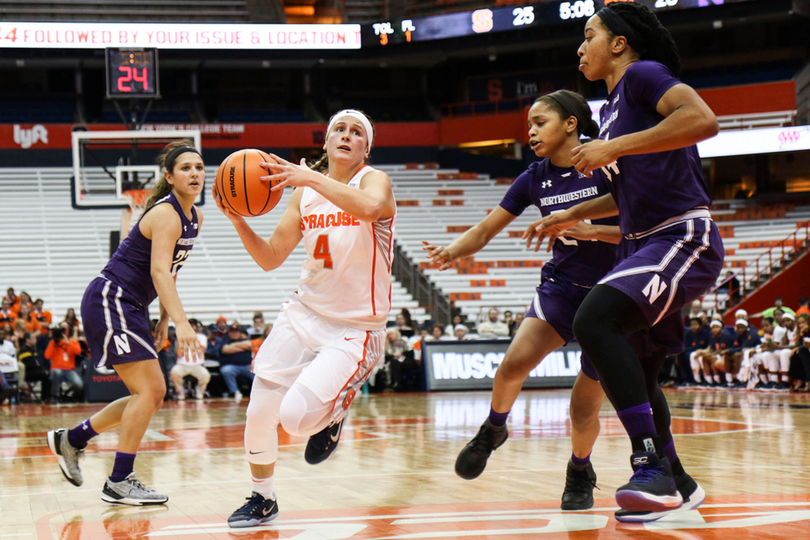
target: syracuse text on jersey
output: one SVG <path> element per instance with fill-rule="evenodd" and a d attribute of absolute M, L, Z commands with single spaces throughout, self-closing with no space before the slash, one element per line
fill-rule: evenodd
<path fill-rule="evenodd" d="M 334 214 L 311 214 L 302 216 L 301 223 L 301 230 L 320 228 L 343 226 L 360 226 L 361 223 L 359 219 L 345 212 L 338 211 Z"/>

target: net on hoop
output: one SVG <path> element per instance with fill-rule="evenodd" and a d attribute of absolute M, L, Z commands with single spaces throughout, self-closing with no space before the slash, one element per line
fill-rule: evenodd
<path fill-rule="evenodd" d="M 145 210 L 146 203 L 151 193 L 151 189 L 135 189 L 123 191 L 122 195 L 128 199 L 129 204 L 129 208 L 122 209 L 121 234 L 122 239 L 128 234 L 132 224 L 136 223 Z"/>

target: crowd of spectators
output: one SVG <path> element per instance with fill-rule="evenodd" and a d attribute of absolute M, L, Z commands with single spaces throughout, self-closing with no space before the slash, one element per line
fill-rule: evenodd
<path fill-rule="evenodd" d="M 663 385 L 684 388 L 711 389 L 747 389 L 772 392 L 810 392 L 810 311 L 808 299 L 803 296 L 796 311 L 784 305 L 781 298 L 775 298 L 773 306 L 752 317 L 743 309 L 736 310 L 733 325 L 726 327 L 720 314 L 709 317 L 699 310 L 699 300 L 688 313 L 684 342 L 685 351 L 673 359 L 662 375 Z"/>
<path fill-rule="evenodd" d="M 781 392 L 810 392 L 810 301 L 803 296 L 795 311 L 776 298 L 773 306 L 749 319 L 748 313 L 741 309 L 736 311 L 734 324 L 726 327 L 720 314 L 709 315 L 702 310 L 700 301 L 696 299 L 685 318 L 684 352 L 669 359 L 662 372 L 661 385 L 697 389 L 746 389 Z M 52 314 L 44 309 L 42 299 L 33 300 L 24 290 L 18 295 L 9 287 L 0 307 L 0 405 L 16 398 L 22 401 L 38 399 L 52 403 L 84 400 L 85 372 L 92 368 L 81 324 L 73 309 L 68 310 L 61 322 L 54 324 Z M 158 356 L 168 381 L 168 399 L 230 397 L 240 401 L 252 384 L 251 362 L 272 325 L 265 323 L 262 313 L 256 312 L 251 323 L 244 325 L 221 316 L 208 326 L 195 319 L 190 320 L 206 350 L 205 358 L 185 359 L 174 350 L 173 333 Z M 524 314 L 490 308 L 477 324 L 457 314 L 447 326 L 428 319 L 422 325 L 415 322 L 407 309 L 402 309 L 388 326 L 384 362 L 378 363 L 363 392 L 392 392 L 422 390 L 425 386 L 422 365 L 422 343 L 428 341 L 487 339 L 512 339 L 522 321 Z"/>

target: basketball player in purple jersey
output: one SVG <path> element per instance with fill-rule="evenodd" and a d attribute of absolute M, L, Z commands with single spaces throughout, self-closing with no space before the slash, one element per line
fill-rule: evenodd
<path fill-rule="evenodd" d="M 204 188 L 205 172 L 202 157 L 190 140 L 172 142 L 164 148 L 157 161 L 166 171 L 152 191 L 146 210 L 102 271 L 86 289 L 81 306 L 86 338 L 96 368 L 114 368 L 132 395 L 114 401 L 72 429 L 63 428 L 49 431 L 47 437 L 49 447 L 57 457 L 64 476 L 74 485 L 81 487 L 83 480 L 79 464 L 88 441 L 97 434 L 119 427 L 120 435 L 112 473 L 103 486 L 102 498 L 105 502 L 135 506 L 165 503 L 169 497 L 142 484 L 132 471 L 137 449 L 153 414 L 160 409 L 166 392 L 165 379 L 157 358 L 167 338 L 169 318 L 174 320 L 179 351 L 188 358 L 201 357 L 204 351 L 186 317 L 175 286 L 176 276 L 189 255 L 202 223 L 202 215 L 193 203 Z M 160 303 L 160 317 L 153 339 L 149 324 L 148 306 L 157 297 Z"/>
<path fill-rule="evenodd" d="M 641 361 L 621 335 L 648 328 L 652 342 L 674 341 L 675 325 L 666 324 L 671 317 L 680 316 L 681 307 L 702 295 L 714 283 L 723 265 L 723 243 L 708 210 L 711 200 L 703 176 L 695 143 L 715 135 L 719 129 L 714 114 L 694 90 L 675 78 L 681 67 L 676 47 L 668 32 L 647 7 L 632 3 L 612 3 L 590 18 L 585 27 L 585 39 L 579 50 L 580 69 L 589 80 L 606 80 L 610 97 L 601 111 L 600 140 L 574 148 L 572 161 L 577 170 L 588 175 L 600 168 L 611 184 L 611 195 L 595 199 L 539 221 L 527 234 L 528 238 L 559 234 L 578 220 L 618 214 L 623 238 L 618 249 L 617 266 L 594 287 L 578 310 L 574 323 L 574 335 L 598 371 L 602 384 L 631 440 L 633 475 L 629 483 L 617 489 L 616 498 L 621 510 L 615 515 L 619 521 L 651 521 L 682 505 L 684 499 L 678 489 L 686 477 L 671 440 L 665 444 L 656 434 L 656 424 L 662 420 L 650 410 L 651 397 L 656 390 L 660 366 Z M 684 506 L 692 509 L 703 501 L 691 498 Z"/>
<path fill-rule="evenodd" d="M 491 453 L 508 439 L 506 420 L 528 374 L 549 354 L 573 338 L 572 325 L 577 308 L 593 286 L 614 266 L 615 245 L 621 238 L 615 216 L 591 224 L 580 223 L 560 237 L 549 240 L 554 257 L 541 268 L 541 283 L 521 325 L 495 376 L 490 414 L 475 437 L 460 453 L 456 462 L 456 472 L 464 479 L 476 479 L 483 471 Z M 454 260 L 472 255 L 480 250 L 530 205 L 536 205 L 544 216 L 564 210 L 579 202 L 609 194 L 609 188 L 603 176 L 589 177 L 575 171 L 571 161 L 571 150 L 581 144 L 579 135 L 596 136 L 598 128 L 592 120 L 589 106 L 579 94 L 563 90 L 536 99 L 528 114 L 530 144 L 538 157 L 547 158 L 530 165 L 529 169 L 518 177 L 500 204 L 486 218 L 447 247 L 437 246 L 424 242 L 429 257 L 443 270 L 449 268 Z M 571 394 L 572 445 L 573 451 L 567 467 L 566 483 L 561 506 L 562 510 L 584 510 L 592 507 L 596 476 L 590 461 L 591 452 L 600 429 L 598 415 L 604 396 L 597 373 L 584 354 L 581 359 L 582 368 Z M 632 337 L 637 352 L 645 357 L 659 351 L 648 351 L 645 334 Z M 661 438 L 671 438 L 668 423 L 661 426 Z M 666 410 L 666 401 L 653 400 L 654 408 L 661 404 Z"/>

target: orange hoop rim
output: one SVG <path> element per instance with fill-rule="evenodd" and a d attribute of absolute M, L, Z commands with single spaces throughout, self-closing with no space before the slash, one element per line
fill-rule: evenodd
<path fill-rule="evenodd" d="M 134 190 L 129 190 L 123 191 L 123 195 L 129 199 L 130 206 L 134 209 L 138 208 L 142 209 L 145 205 L 151 193 L 151 189 L 138 189 Z"/>

